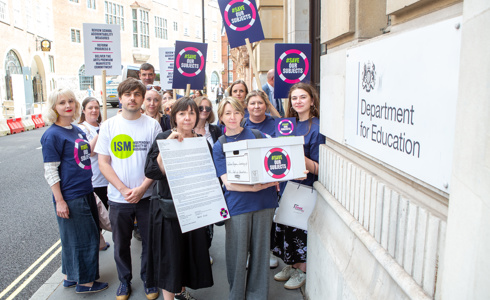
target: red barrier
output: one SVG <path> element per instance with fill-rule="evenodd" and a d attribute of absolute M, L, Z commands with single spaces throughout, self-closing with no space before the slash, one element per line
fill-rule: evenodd
<path fill-rule="evenodd" d="M 31 116 L 32 118 L 33 123 L 34 121 L 35 127 L 36 128 L 40 128 L 45 126 L 45 124 L 44 122 L 41 114 L 37 114 L 39 115 L 33 115 Z"/>
<path fill-rule="evenodd" d="M 24 127 L 22 123 L 21 118 L 17 118 L 13 119 L 9 119 L 7 120 L 7 124 L 9 127 L 12 135 L 13 134 L 23 132 L 25 131 Z"/>

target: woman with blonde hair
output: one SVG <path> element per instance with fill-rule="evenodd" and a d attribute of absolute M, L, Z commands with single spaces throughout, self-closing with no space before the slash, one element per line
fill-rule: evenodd
<path fill-rule="evenodd" d="M 275 119 L 271 116 L 265 113 L 270 109 L 271 105 L 272 106 L 268 100 L 266 93 L 260 90 L 254 90 L 247 94 L 245 99 L 245 103 L 249 113 L 249 117 L 245 121 L 244 127 L 253 128 L 258 130 L 264 133 L 270 137 L 276 137 L 275 123 Z"/>
<path fill-rule="evenodd" d="M 54 206 L 56 212 L 62 247 L 62 272 L 65 276 L 63 283 L 64 287 L 76 287 L 75 293 L 90 293 L 102 291 L 108 288 L 108 284 L 96 281 L 99 277 L 99 225 L 98 212 L 92 187 L 91 152 L 90 145 L 84 133 L 78 127 L 70 124 L 80 116 L 80 105 L 72 91 L 67 89 L 58 89 L 52 92 L 48 100 L 47 110 L 44 117 L 54 123 L 45 132 L 41 139 L 45 173 L 45 177 L 52 190 Z"/>
<path fill-rule="evenodd" d="M 150 117 L 155 119 L 161 126 L 162 132 L 170 129 L 170 121 L 167 115 L 161 113 L 162 109 L 162 96 L 156 89 L 152 88 L 145 93 L 145 97 L 143 106 L 145 114 Z"/>
<path fill-rule="evenodd" d="M 233 142 L 247 139 L 264 138 L 266 137 L 258 130 L 241 127 L 241 121 L 244 116 L 244 109 L 240 101 L 232 97 L 226 97 L 220 102 L 218 110 L 218 118 L 226 128 L 225 136 L 220 137 L 213 147 L 213 157 L 218 177 L 222 180 L 224 187 L 224 194 L 231 218 L 225 221 L 226 235 L 226 264 L 228 281 L 230 286 L 229 299 L 267 299 L 269 286 L 269 270 L 270 230 L 275 209 L 278 205 L 276 188 L 278 183 L 271 183 L 250 185 L 230 183 L 227 176 L 226 158 L 223 149 L 223 143 L 228 142 Z M 248 272 L 245 272 L 248 253 L 250 253 Z"/>

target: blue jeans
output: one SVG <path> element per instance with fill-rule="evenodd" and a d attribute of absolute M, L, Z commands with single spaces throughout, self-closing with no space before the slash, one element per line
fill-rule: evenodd
<path fill-rule="evenodd" d="M 99 278 L 99 223 L 97 206 L 93 192 L 82 197 L 66 201 L 69 211 L 69 219 L 57 217 L 62 247 L 62 273 L 66 275 L 68 280 L 77 282 L 80 284 L 89 283 Z M 53 204 L 56 212 L 56 203 Z"/>
<path fill-rule="evenodd" d="M 146 272 L 148 256 L 148 233 L 150 197 L 141 199 L 137 204 L 127 203 L 118 203 L 109 200 L 109 218 L 111 223 L 114 246 L 114 257 L 118 273 L 118 278 L 121 283 L 130 284 L 132 279 L 131 246 L 132 233 L 134 228 L 134 221 L 137 220 L 142 240 L 141 266 L 140 275 L 144 283 L 146 280 Z"/>

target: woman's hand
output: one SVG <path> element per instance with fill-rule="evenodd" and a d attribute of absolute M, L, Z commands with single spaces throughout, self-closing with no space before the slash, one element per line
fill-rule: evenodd
<path fill-rule="evenodd" d="M 297 180 L 302 180 L 300 181 L 305 180 L 307 179 L 307 176 L 303 177 L 294 179 Z M 306 175 L 309 173 L 308 169 L 307 171 L 306 169 L 303 173 Z"/>
<path fill-rule="evenodd" d="M 67 203 L 63 199 L 61 200 L 56 201 L 56 212 L 58 217 L 68 219 L 69 217 L 69 209 Z"/>
<path fill-rule="evenodd" d="M 182 134 L 175 130 L 172 130 L 172 133 L 166 138 L 169 139 L 176 139 L 180 142 L 182 142 L 184 138 Z"/>

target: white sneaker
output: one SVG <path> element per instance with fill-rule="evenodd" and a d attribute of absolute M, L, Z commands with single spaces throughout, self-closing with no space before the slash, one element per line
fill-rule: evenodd
<path fill-rule="evenodd" d="M 287 281 L 292 275 L 295 271 L 297 269 L 292 268 L 292 265 L 287 265 L 287 266 L 283 268 L 280 272 L 275 275 L 274 278 L 277 281 Z"/>
<path fill-rule="evenodd" d="M 270 261 L 269 265 L 271 269 L 273 269 L 277 267 L 278 267 L 278 260 L 272 253 L 271 251 L 270 256 Z"/>
<path fill-rule="evenodd" d="M 295 269 L 295 273 L 294 271 L 290 279 L 285 283 L 284 287 L 287 289 L 297 289 L 301 287 L 305 284 L 306 279 L 306 275 L 303 271 L 299 269 Z"/>

